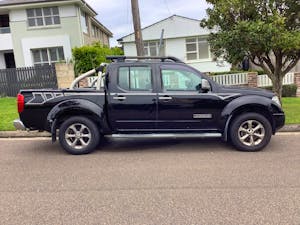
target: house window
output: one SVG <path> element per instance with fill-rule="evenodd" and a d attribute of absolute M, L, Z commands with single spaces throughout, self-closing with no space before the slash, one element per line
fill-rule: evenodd
<path fill-rule="evenodd" d="M 144 52 L 145 56 L 159 56 L 160 54 L 161 53 L 161 55 L 164 55 L 165 51 L 164 44 L 164 42 L 162 42 L 161 51 L 160 53 L 159 44 L 161 43 L 158 41 L 147 41 L 149 42 L 144 42 Z"/>
<path fill-rule="evenodd" d="M 96 35 L 97 31 L 97 27 L 93 25 L 91 27 L 91 32 L 93 37 L 94 37 L 98 36 Z"/>
<path fill-rule="evenodd" d="M 82 11 L 81 14 L 81 26 L 84 33 L 88 33 L 88 22 L 86 13 Z"/>
<path fill-rule="evenodd" d="M 60 24 L 60 19 L 58 7 L 47 7 L 43 8 L 36 8 L 28 9 L 26 10 L 27 14 L 28 25 L 29 27 L 40 26 L 46 26 Z"/>
<path fill-rule="evenodd" d="M 63 49 L 63 47 L 55 47 L 53 48 L 34 49 L 30 50 L 32 51 L 32 53 L 34 64 L 35 66 L 50 65 L 50 64 L 64 60 L 65 60 Z"/>
<path fill-rule="evenodd" d="M 196 37 L 194 38 L 187 38 L 186 41 L 186 56 L 187 60 L 196 60 L 207 59 L 211 58 L 210 48 L 206 38 L 200 37 Z"/>

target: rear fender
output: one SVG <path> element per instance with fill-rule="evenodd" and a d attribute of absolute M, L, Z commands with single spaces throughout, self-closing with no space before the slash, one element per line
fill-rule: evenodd
<path fill-rule="evenodd" d="M 56 139 L 56 131 L 58 123 L 58 119 L 62 116 L 68 115 L 69 114 L 70 116 L 75 114 L 87 114 L 96 117 L 101 122 L 104 117 L 103 108 L 90 101 L 82 99 L 70 99 L 72 100 L 67 100 L 60 103 L 54 107 L 53 108 L 48 114 L 46 127 L 48 127 L 51 129 L 53 143 Z"/>

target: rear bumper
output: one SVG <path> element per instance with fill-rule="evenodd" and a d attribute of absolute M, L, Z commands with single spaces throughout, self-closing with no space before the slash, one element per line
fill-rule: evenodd
<path fill-rule="evenodd" d="M 13 121 L 13 124 L 17 131 L 18 130 L 26 130 L 26 128 L 21 120 L 17 119 Z"/>
<path fill-rule="evenodd" d="M 274 133 L 284 126 L 285 122 L 285 114 L 283 113 L 275 113 L 273 114 L 274 128 Z"/>

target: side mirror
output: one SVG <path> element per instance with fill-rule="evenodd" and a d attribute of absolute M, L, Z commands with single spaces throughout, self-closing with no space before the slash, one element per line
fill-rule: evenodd
<path fill-rule="evenodd" d="M 206 79 L 202 79 L 201 88 L 202 92 L 206 93 L 207 92 L 211 90 L 211 88 L 210 84 Z"/>

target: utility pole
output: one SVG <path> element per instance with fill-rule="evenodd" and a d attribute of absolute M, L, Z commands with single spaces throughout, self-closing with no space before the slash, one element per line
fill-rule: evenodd
<path fill-rule="evenodd" d="M 132 12 L 133 21 L 134 25 L 135 36 L 135 40 L 137 52 L 138 57 L 139 56 L 144 56 L 144 47 L 142 35 L 141 28 L 140 18 L 139 9 L 138 0 L 131 0 Z"/>

